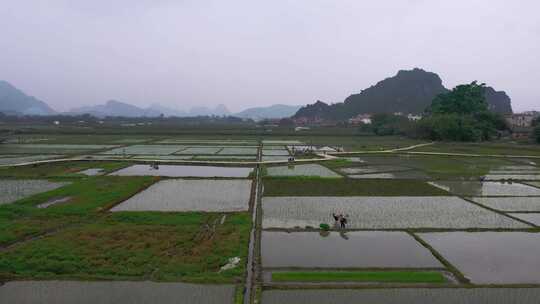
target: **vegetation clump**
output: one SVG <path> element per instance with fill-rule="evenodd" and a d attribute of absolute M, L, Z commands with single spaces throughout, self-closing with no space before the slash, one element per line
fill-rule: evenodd
<path fill-rule="evenodd" d="M 485 96 L 485 84 L 479 84 L 475 81 L 470 84 L 462 85 L 458 86 L 448 93 L 439 94 L 433 101 L 431 106 L 426 111 L 426 115 L 418 124 L 416 130 L 417 136 L 434 140 L 467 141 L 475 141 L 490 140 L 500 135 L 500 131 L 508 129 L 506 123 L 501 115 L 490 111 Z"/>

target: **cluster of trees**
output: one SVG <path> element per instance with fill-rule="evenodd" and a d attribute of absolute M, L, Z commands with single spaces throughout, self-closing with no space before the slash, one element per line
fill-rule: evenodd
<path fill-rule="evenodd" d="M 534 127 L 533 132 L 533 138 L 534 138 L 536 142 L 540 144 L 540 116 L 533 121 L 532 126 Z"/>
<path fill-rule="evenodd" d="M 411 137 L 435 140 L 464 141 L 475 141 L 490 140 L 500 136 L 502 131 L 508 130 L 508 126 L 502 115 L 490 111 L 485 98 L 485 84 L 472 83 L 458 86 L 449 92 L 440 94 L 434 98 L 433 102 L 426 110 L 422 119 L 417 122 L 409 121 L 406 117 L 389 114 L 377 114 L 372 117 L 371 131 L 378 135 L 406 135 Z"/>

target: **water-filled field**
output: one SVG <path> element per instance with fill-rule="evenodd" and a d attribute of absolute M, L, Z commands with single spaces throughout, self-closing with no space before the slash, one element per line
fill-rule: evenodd
<path fill-rule="evenodd" d="M 3 204 L 11 203 L 38 193 L 50 191 L 61 187 L 70 183 L 66 182 L 52 182 L 45 180 L 0 180 L 0 205 Z"/>
<path fill-rule="evenodd" d="M 510 215 L 521 219 L 540 227 L 540 213 L 510 213 Z"/>
<path fill-rule="evenodd" d="M 34 155 L 30 156 L 8 157 L 4 157 L 2 154 L 0 157 L 0 165 L 10 165 L 23 163 L 44 160 L 63 157 L 63 155 Z"/>
<path fill-rule="evenodd" d="M 220 139 L 198 139 L 167 139 L 156 142 L 159 144 L 173 144 L 194 145 L 192 144 L 199 145 L 256 145 L 258 141 L 252 140 L 242 140 Z"/>
<path fill-rule="evenodd" d="M 395 289 L 388 288 L 384 289 L 336 289 L 288 290 L 267 290 L 262 293 L 262 304 L 310 304 L 314 303 L 321 304 L 363 303 L 374 304 L 507 304 L 511 303 L 528 304 L 537 304 L 540 297 L 540 288 L 426 288 L 422 289 L 412 288 L 407 288 Z"/>
<path fill-rule="evenodd" d="M 329 233 L 307 232 L 267 232 L 262 232 L 262 259 L 263 267 L 335 268 L 439 268 L 443 267 L 429 251 L 414 240 L 411 236 L 404 232 L 392 232 L 368 231 L 341 233 L 333 232 Z"/>
<path fill-rule="evenodd" d="M 349 178 L 360 179 L 428 179 L 428 176 L 424 172 L 420 171 L 414 171 L 408 170 L 410 171 L 391 172 L 383 173 L 379 173 L 359 174 L 349 175 Z"/>
<path fill-rule="evenodd" d="M 100 175 L 104 173 L 104 169 L 100 168 L 90 168 L 76 173 L 81 174 L 89 176 L 93 176 Z"/>
<path fill-rule="evenodd" d="M 358 229 L 363 228 L 377 229 L 400 228 L 505 228 L 530 228 L 530 226 L 489 210 L 480 207 L 457 197 L 426 197 L 265 197 L 262 202 L 263 212 L 263 228 L 289 228 L 310 226 L 318 227 L 320 223 L 333 223 L 331 213 L 340 213 L 348 215 L 348 228 Z"/>
<path fill-rule="evenodd" d="M 251 187 L 251 180 L 175 180 L 164 180 L 157 183 L 140 193 L 114 207 L 111 211 L 194 211 L 217 212 L 235 212 L 248 210 Z"/>
<path fill-rule="evenodd" d="M 401 166 L 383 165 L 379 165 L 381 166 L 370 166 L 352 167 L 344 168 L 340 169 L 341 172 L 345 174 L 366 174 L 371 173 L 390 172 L 403 171 L 410 170 L 410 168 Z"/>
<path fill-rule="evenodd" d="M 146 281 L 142 282 L 97 282 L 85 281 L 81 282 L 71 281 L 21 281 L 19 282 L 9 282 L 0 287 L 0 303 L 44 303 L 67 304 L 77 303 L 82 304 L 127 304 L 146 303 L 175 304 L 179 303 L 188 304 L 233 304 L 235 285 L 206 285 L 179 283 L 158 283 Z"/>
<path fill-rule="evenodd" d="M 154 169 L 148 165 L 134 165 L 111 173 L 110 175 L 125 176 L 155 176 L 178 177 L 240 177 L 238 178 L 248 177 L 252 170 L 251 168 L 229 167 L 204 166 L 174 165 L 160 165 L 158 169 Z"/>
<path fill-rule="evenodd" d="M 186 154 L 192 155 L 203 154 L 207 154 L 212 155 L 210 154 L 215 154 L 224 148 L 220 147 L 201 146 L 199 146 L 201 147 L 190 147 L 181 151 L 180 151 L 175 154 L 184 155 L 188 155 Z"/>
<path fill-rule="evenodd" d="M 257 154 L 258 148 L 254 147 L 225 147 L 220 151 L 219 151 L 218 155 L 253 155 Z"/>
<path fill-rule="evenodd" d="M 255 155 L 221 155 L 221 153 L 217 155 L 198 155 L 193 157 L 194 160 L 244 160 L 248 160 L 253 161 L 257 160 Z"/>
<path fill-rule="evenodd" d="M 82 145 L 74 144 L 2 144 L 0 147 L 0 153 L 7 154 L 66 154 L 81 153 L 96 150 L 110 149 L 118 146 L 114 145 L 104 145 L 86 144 Z"/>
<path fill-rule="evenodd" d="M 540 197 L 473 197 L 472 200 L 481 204 L 498 210 L 505 211 L 535 211 L 540 212 Z"/>
<path fill-rule="evenodd" d="M 264 157 L 265 156 L 289 156 L 289 152 L 285 149 L 263 149 L 262 153 Z"/>
<path fill-rule="evenodd" d="M 186 148 L 185 146 L 173 145 L 131 145 L 133 146 L 122 147 L 103 152 L 100 154 L 117 155 L 169 155 Z"/>
<path fill-rule="evenodd" d="M 540 248 L 540 233 L 514 232 L 447 232 L 443 233 L 423 233 L 418 235 L 427 242 L 453 265 L 459 269 L 462 273 L 474 283 L 497 284 L 511 284 L 540 283 Z"/>
<path fill-rule="evenodd" d="M 262 156 L 262 161 L 286 161 L 288 160 L 288 156 Z"/>
<path fill-rule="evenodd" d="M 429 183 L 433 185 L 457 195 L 474 196 L 540 196 L 540 189 L 532 187 L 527 185 L 516 183 L 490 182 L 454 181 L 438 181 Z"/>
<path fill-rule="evenodd" d="M 282 166 L 272 167 L 268 167 L 267 170 L 269 176 L 306 176 L 329 177 L 340 177 L 342 176 L 325 167 L 321 165 L 317 164 L 304 164 L 306 165 Z"/>
<path fill-rule="evenodd" d="M 187 160 L 192 158 L 194 156 L 188 155 L 136 155 L 131 158 L 135 159 L 154 160 Z"/>
<path fill-rule="evenodd" d="M 290 145 L 298 144 L 302 144 L 302 142 L 298 140 L 262 140 L 263 144 L 268 145 L 287 145 L 292 144 Z"/>
<path fill-rule="evenodd" d="M 486 180 L 534 180 L 532 181 L 540 180 L 540 174 L 487 174 L 485 177 Z"/>

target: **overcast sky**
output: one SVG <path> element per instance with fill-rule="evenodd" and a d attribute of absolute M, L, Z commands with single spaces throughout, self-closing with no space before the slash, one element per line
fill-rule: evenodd
<path fill-rule="evenodd" d="M 226 0 L 2 0 L 0 7 L 0 78 L 45 101 L 58 110 L 104 102 L 111 98 L 142 106 L 157 103 L 181 109 L 197 106 L 214 106 L 222 102 L 234 111 L 249 107 L 276 104 L 307 104 L 319 99 L 331 103 L 342 102 L 347 96 L 395 74 L 401 69 L 421 68 L 438 73 L 447 87 L 476 80 L 507 92 L 512 99 L 515 110 L 540 109 L 539 83 L 540 79 L 540 1 L 536 0 L 375 0 L 292 0 L 288 1 Z"/>

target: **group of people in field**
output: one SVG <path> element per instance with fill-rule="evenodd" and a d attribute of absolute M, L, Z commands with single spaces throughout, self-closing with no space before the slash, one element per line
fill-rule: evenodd
<path fill-rule="evenodd" d="M 344 229 L 346 228 L 347 220 L 347 215 L 340 214 L 336 215 L 335 213 L 332 213 L 332 215 L 335 221 L 335 226 L 337 227 L 341 227 L 339 228 Z"/>

